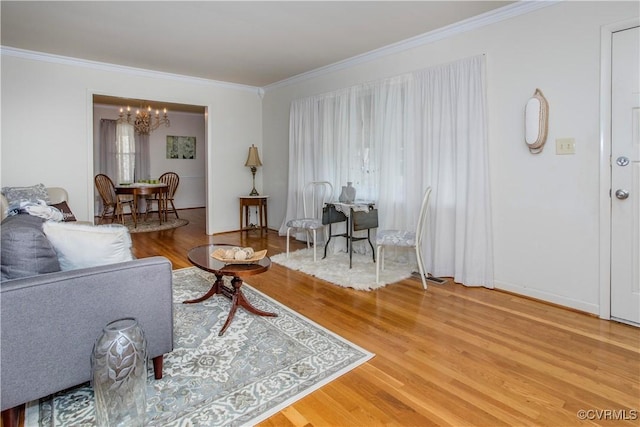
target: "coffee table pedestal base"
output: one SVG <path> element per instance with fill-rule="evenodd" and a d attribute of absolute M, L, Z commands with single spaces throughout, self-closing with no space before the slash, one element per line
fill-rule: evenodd
<path fill-rule="evenodd" d="M 227 318 L 223 326 L 218 335 L 222 336 L 231 323 L 238 307 L 242 307 L 251 313 L 256 315 L 270 317 L 277 317 L 277 314 L 263 311 L 253 306 L 246 298 L 241 289 L 243 283 L 242 279 L 236 276 L 231 280 L 232 288 L 230 289 L 224 285 L 223 275 L 216 274 L 216 280 L 209 291 L 201 297 L 191 300 L 183 301 L 183 304 L 199 303 L 217 294 L 221 294 L 231 299 L 231 307 Z"/>

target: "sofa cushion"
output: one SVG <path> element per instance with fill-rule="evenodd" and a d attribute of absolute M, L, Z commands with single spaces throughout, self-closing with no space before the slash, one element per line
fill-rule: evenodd
<path fill-rule="evenodd" d="M 118 224 L 97 225 L 69 222 L 57 222 L 49 221 L 43 224 L 43 231 L 53 246 L 57 254 L 61 269 L 64 271 L 134 260 L 131 250 L 132 243 L 128 228 Z"/>
<path fill-rule="evenodd" d="M 42 230 L 44 219 L 26 214 L 20 214 L 9 217 L 2 221 L 1 228 L 1 239 L 0 243 L 1 249 L 1 281 L 59 271 L 61 269 L 56 252 Z"/>

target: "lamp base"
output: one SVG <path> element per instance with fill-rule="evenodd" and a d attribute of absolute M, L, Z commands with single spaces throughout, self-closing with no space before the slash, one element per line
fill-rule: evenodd
<path fill-rule="evenodd" d="M 256 189 L 255 186 L 255 176 L 257 169 L 254 165 L 251 169 L 253 181 L 253 186 L 252 190 L 249 195 L 252 196 L 258 196 L 259 194 Z"/>

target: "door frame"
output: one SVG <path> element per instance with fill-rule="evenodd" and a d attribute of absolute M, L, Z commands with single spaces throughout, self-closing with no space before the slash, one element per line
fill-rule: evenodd
<path fill-rule="evenodd" d="M 600 153 L 599 158 L 600 162 L 599 213 L 599 274 L 599 317 L 605 319 L 611 319 L 611 173 L 611 151 L 612 147 L 611 134 L 611 115 L 612 107 L 611 102 L 612 92 L 611 88 L 612 78 L 611 72 L 612 62 L 612 41 L 613 33 L 635 27 L 640 25 L 640 18 L 631 19 L 607 25 L 601 27 L 600 80 Z"/>
<path fill-rule="evenodd" d="M 93 112 L 94 108 L 94 95 L 100 95 L 123 98 L 124 99 L 144 99 L 169 98 L 165 96 L 157 96 L 122 94 L 116 91 L 103 91 L 91 89 L 87 89 L 86 94 L 87 128 L 87 141 L 90 141 L 87 147 L 88 184 L 87 191 L 87 211 L 92 222 L 96 216 L 95 207 L 95 189 L 94 178 L 95 174 L 94 161 L 94 147 L 95 143 L 94 138 L 95 134 L 94 127 L 94 116 Z M 206 194 L 205 203 L 205 234 L 209 235 L 213 235 L 213 220 L 211 216 L 213 203 L 213 194 L 214 189 L 208 184 L 214 182 L 213 177 L 214 172 L 211 147 L 213 143 L 211 139 L 212 132 L 211 128 L 213 124 L 209 117 L 209 111 L 212 111 L 212 104 L 202 105 L 203 103 L 180 99 L 169 101 L 165 100 L 156 102 L 173 102 L 204 107 L 205 135 L 204 153 L 205 159 L 205 190 Z"/>

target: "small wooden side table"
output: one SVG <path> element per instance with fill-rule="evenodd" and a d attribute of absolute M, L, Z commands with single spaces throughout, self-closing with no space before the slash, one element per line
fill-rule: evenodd
<path fill-rule="evenodd" d="M 267 206 L 267 200 L 269 196 L 239 196 L 240 216 L 240 231 L 247 231 L 255 228 L 250 227 L 249 218 L 250 206 L 256 206 L 258 210 L 258 220 L 260 232 L 267 231 L 268 227 Z"/>

